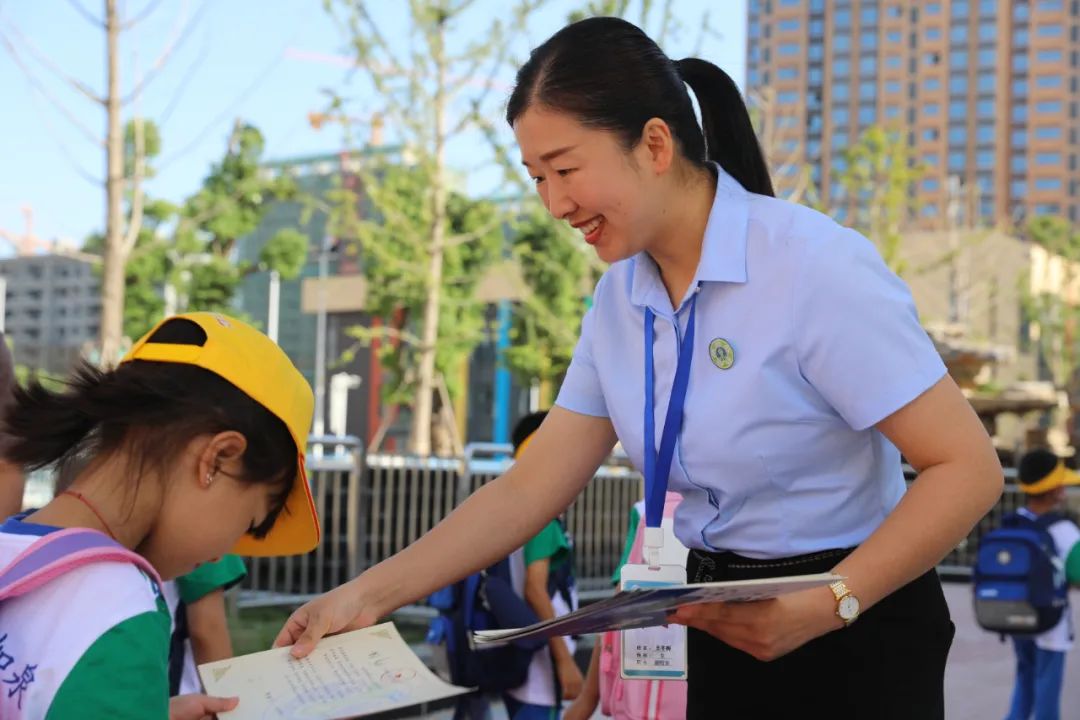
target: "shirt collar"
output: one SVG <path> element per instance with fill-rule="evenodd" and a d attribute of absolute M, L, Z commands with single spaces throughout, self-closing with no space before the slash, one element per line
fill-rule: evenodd
<path fill-rule="evenodd" d="M 717 177 L 716 191 L 704 234 L 701 256 L 692 286 L 702 282 L 720 282 L 743 283 L 747 282 L 746 258 L 750 193 L 717 165 L 713 164 Z M 657 264 L 643 251 L 632 258 L 633 266 L 631 289 L 631 302 L 637 306 L 666 307 L 666 292 L 663 287 Z"/>

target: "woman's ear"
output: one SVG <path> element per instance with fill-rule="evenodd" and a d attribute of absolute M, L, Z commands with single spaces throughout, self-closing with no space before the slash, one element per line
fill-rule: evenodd
<path fill-rule="evenodd" d="M 639 146 L 645 155 L 643 163 L 657 175 L 663 175 L 672 167 L 676 151 L 675 142 L 669 126 L 664 120 L 654 117 L 647 121 L 642 130 L 641 140 Z"/>
<path fill-rule="evenodd" d="M 197 464 L 197 482 L 204 487 L 209 487 L 216 479 L 219 474 L 230 476 L 235 476 L 239 474 L 239 467 L 247 447 L 247 442 L 244 435 L 235 431 L 225 431 L 211 437 L 199 454 L 199 460 Z"/>

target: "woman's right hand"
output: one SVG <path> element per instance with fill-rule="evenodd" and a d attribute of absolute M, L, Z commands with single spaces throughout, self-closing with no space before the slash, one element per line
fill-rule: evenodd
<path fill-rule="evenodd" d="M 583 693 L 566 709 L 563 715 L 563 720 L 587 720 L 592 717 L 596 710 L 598 703 L 598 699 L 593 695 L 587 693 Z"/>
<path fill-rule="evenodd" d="M 292 646 L 291 655 L 296 658 L 306 657 L 313 650 L 320 639 L 327 635 L 367 627 L 375 623 L 383 613 L 366 599 L 362 587 L 363 575 L 308 602 L 293 612 L 274 641 L 274 647 Z"/>
<path fill-rule="evenodd" d="M 571 655 L 565 660 L 556 661 L 556 670 L 562 693 L 563 698 L 570 700 L 577 699 L 582 693 L 584 682 L 584 677 Z"/>

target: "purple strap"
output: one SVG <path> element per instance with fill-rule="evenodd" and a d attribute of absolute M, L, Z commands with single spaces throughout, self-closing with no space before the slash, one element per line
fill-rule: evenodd
<path fill-rule="evenodd" d="M 143 557 L 129 550 L 100 532 L 83 528 L 71 528 L 46 534 L 34 542 L 0 571 L 0 601 L 27 593 L 72 570 L 89 564 L 101 562 L 125 562 L 133 564 L 145 573 L 160 586 L 161 580 L 153 566 Z"/>

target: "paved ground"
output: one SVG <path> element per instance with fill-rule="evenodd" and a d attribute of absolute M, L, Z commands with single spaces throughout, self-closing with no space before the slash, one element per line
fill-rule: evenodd
<path fill-rule="evenodd" d="M 999 642 L 998 638 L 982 630 L 975 624 L 972 611 L 970 585 L 963 583 L 946 583 L 945 591 L 957 630 L 946 673 L 946 719 L 951 720 L 996 720 L 1004 717 L 1010 700 L 1014 674 L 1014 663 L 1011 644 Z M 1062 701 L 1063 719 L 1080 720 L 1080 648 L 1075 648 L 1067 658 L 1065 686 Z M 1074 591 L 1071 598 L 1074 615 L 1080 625 L 1080 592 Z M 448 710 L 414 716 L 449 720 L 452 715 Z M 496 704 L 493 720 L 505 720 L 505 713 L 500 705 Z"/>

